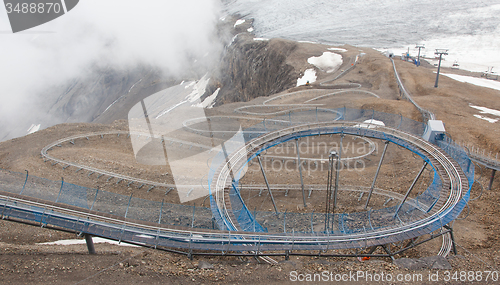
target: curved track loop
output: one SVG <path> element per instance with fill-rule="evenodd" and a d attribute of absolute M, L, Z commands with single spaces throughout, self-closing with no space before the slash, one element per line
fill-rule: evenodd
<path fill-rule="evenodd" d="M 295 235 L 294 245 L 302 244 L 301 249 L 322 249 L 326 247 L 332 249 L 355 247 L 365 247 L 397 242 L 421 235 L 428 234 L 446 224 L 445 222 L 455 211 L 460 210 L 456 208 L 463 197 L 468 191 L 468 182 L 459 165 L 450 158 L 444 151 L 420 138 L 402 131 L 381 126 L 368 124 L 366 128 L 360 127 L 358 122 L 347 122 L 337 123 L 329 123 L 309 124 L 285 129 L 264 135 L 252 141 L 244 148 L 230 156 L 226 163 L 218 171 L 217 178 L 212 181 L 211 191 L 221 217 L 227 229 L 236 231 L 240 228 L 232 212 L 231 202 L 228 198 L 228 191 L 231 186 L 230 172 L 236 173 L 248 162 L 247 153 L 252 154 L 250 159 L 276 143 L 289 140 L 298 136 L 314 134 L 323 134 L 340 133 L 358 135 L 362 133 L 368 137 L 387 139 L 393 142 L 409 144 L 412 150 L 429 160 L 440 176 L 443 181 L 439 199 L 421 219 L 405 224 L 372 230 L 361 233 L 333 235 L 325 234 L 310 235 L 312 234 Z M 288 243 L 285 241 L 273 241 L 277 243 Z M 310 243 L 313 240 L 317 241 L 314 245 Z"/>
<path fill-rule="evenodd" d="M 49 154 L 48 152 L 55 147 L 67 142 L 68 143 L 72 142 L 76 139 L 87 139 L 94 136 L 115 135 L 135 135 L 139 136 L 150 137 L 150 134 L 138 132 L 116 131 L 110 131 L 108 132 L 98 132 L 80 135 L 76 135 L 58 140 L 48 145 L 41 150 L 41 155 L 46 159 L 62 164 L 72 166 L 79 169 L 83 169 L 91 172 L 101 174 L 123 180 L 158 187 L 176 188 L 175 184 L 164 183 L 136 178 L 88 166 L 57 158 Z M 198 147 L 205 149 L 209 149 L 211 148 L 204 145 L 191 142 L 188 142 L 172 138 L 163 138 L 167 141 L 170 141 Z"/>

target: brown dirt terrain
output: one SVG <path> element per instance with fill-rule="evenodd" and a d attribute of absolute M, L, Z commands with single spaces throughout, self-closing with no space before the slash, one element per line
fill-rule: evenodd
<path fill-rule="evenodd" d="M 0 284 L 134 284 L 138 283 L 159 284 L 185 284 L 190 283 L 213 284 L 253 284 L 257 283 L 282 284 L 290 282 L 290 271 L 306 274 L 320 273 L 326 270 L 337 273 L 347 273 L 359 270 L 376 273 L 407 274 L 423 274 L 422 284 L 436 284 L 428 280 L 429 269 L 411 271 L 395 266 L 390 259 L 374 258 L 364 263 L 354 258 L 292 257 L 287 262 L 281 257 L 275 259 L 281 263 L 273 267 L 255 258 L 234 258 L 196 257 L 192 261 L 184 256 L 143 248 L 96 244 L 97 255 L 88 255 L 84 245 L 61 246 L 36 244 L 44 242 L 75 238 L 75 235 L 0 220 Z M 477 112 L 469 104 L 500 110 L 500 91 L 464 84 L 441 75 L 439 88 L 433 88 L 435 68 L 418 67 L 396 59 L 397 68 L 407 89 L 421 106 L 434 112 L 437 118 L 445 122 L 447 130 L 455 141 L 465 141 L 494 152 L 500 151 L 500 134 L 497 123 L 493 124 L 473 117 Z M 0 143 L 0 168 L 22 172 L 27 169 L 34 175 L 54 180 L 63 179 L 67 182 L 127 195 L 133 192 L 138 197 L 157 201 L 165 198 L 164 191 L 155 189 L 146 194 L 112 182 L 98 181 L 80 173 L 43 161 L 39 153 L 42 148 L 55 140 L 77 134 L 108 130 L 128 130 L 126 121 L 117 121 L 110 125 L 86 124 L 64 124 L 55 126 L 24 137 Z M 471 202 L 462 215 L 464 218 L 453 223 L 458 255 L 450 254 L 448 259 L 453 267 L 452 272 L 469 271 L 498 271 L 500 267 L 499 243 L 500 225 L 498 218 L 500 211 L 500 179 L 497 175 L 492 191 L 484 190 L 480 198 Z M 416 120 L 421 120 L 420 113 L 408 102 L 399 100 L 397 86 L 390 61 L 372 49 L 361 49 L 365 54 L 354 69 L 335 83 L 360 83 L 363 89 L 378 94 L 382 99 L 370 97 L 332 98 L 319 101 L 330 107 L 362 108 L 397 114 Z M 168 167 L 139 165 L 133 161 L 130 144 L 123 138 L 95 139 L 90 145 L 78 144 L 78 152 L 72 153 L 70 148 L 62 147 L 54 153 L 61 157 L 143 179 L 168 181 L 169 177 L 161 176 L 169 171 Z M 418 171 L 418 166 L 408 154 L 393 152 L 387 159 L 389 163 L 381 178 L 380 187 L 386 189 L 392 187 L 401 194 L 405 187 L 397 187 L 392 183 L 396 176 L 400 185 L 407 185 L 415 175 L 407 176 L 403 173 Z M 307 57 L 320 55 L 324 46 L 300 43 L 294 54 L 288 61 L 309 68 L 306 62 Z M 415 258 L 436 255 L 440 245 L 440 238 L 397 256 Z M 234 115 L 233 108 L 250 104 L 261 104 L 266 98 L 258 98 L 248 103 L 231 103 L 206 111 L 210 115 Z M 298 192 L 285 198 L 282 192 L 278 200 L 285 207 L 291 210 L 302 200 Z M 297 177 L 290 173 L 277 173 L 270 178 L 275 183 L 297 183 Z M 345 174 L 344 179 L 351 181 L 356 179 L 369 184 L 375 165 L 370 165 L 363 177 Z M 311 184 L 324 179 L 327 172 L 323 171 L 306 178 Z M 253 169 L 246 178 L 260 182 L 257 169 Z M 311 203 L 321 205 L 321 195 L 312 194 Z M 262 205 L 263 197 L 249 200 L 252 206 Z M 358 53 L 358 48 L 346 47 L 349 51 L 345 58 Z M 213 269 L 199 269 L 204 261 L 213 264 Z M 327 80 L 333 75 L 319 73 L 318 81 Z M 476 184 L 472 191 L 472 198 L 477 197 L 481 191 Z M 490 172 L 486 172 L 480 182 L 486 187 Z M 297 87 L 284 92 L 320 87 L 314 83 L 312 87 Z M 168 195 L 169 202 L 177 203 L 176 195 Z M 362 280 L 345 284 L 368 284 Z M 371 160 L 376 165 L 380 153 Z M 461 284 L 459 279 L 447 284 Z M 440 271 L 441 282 L 445 271 Z M 249 196 L 253 193 L 243 193 L 243 197 Z"/>

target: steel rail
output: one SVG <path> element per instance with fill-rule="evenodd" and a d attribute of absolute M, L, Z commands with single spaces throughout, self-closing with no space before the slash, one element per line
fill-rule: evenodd
<path fill-rule="evenodd" d="M 396 130 L 374 125 L 369 126 L 386 134 L 390 134 L 408 142 L 417 143 L 421 149 L 426 151 L 428 155 L 432 157 L 441 164 L 450 180 L 450 191 L 443 189 L 440 191 L 447 193 L 448 198 L 438 210 L 434 209 L 434 213 L 427 218 L 406 225 L 394 231 L 385 233 L 382 235 L 370 237 L 371 239 L 380 238 L 384 236 L 392 235 L 396 232 L 402 233 L 406 231 L 422 227 L 433 223 L 439 220 L 453 209 L 456 204 L 460 202 L 462 193 L 461 189 L 468 189 L 458 173 L 462 170 L 452 163 L 448 157 L 436 147 L 412 135 Z M 269 142 L 278 138 L 275 133 L 282 135 L 291 133 L 282 130 L 272 134 L 261 137 L 249 143 L 254 149 L 247 149 L 243 152 L 239 151 L 229 159 L 232 165 L 238 165 L 238 159 L 247 158 L 242 153 L 250 152 L 257 147 Z M 223 207 L 223 214 L 228 212 L 223 196 L 217 195 L 221 190 L 220 185 L 228 185 L 223 179 L 219 179 L 224 176 L 227 171 L 220 173 L 218 177 L 215 191 L 216 195 L 216 199 L 219 203 L 219 207 Z M 288 128 L 295 132 L 310 129 L 312 125 L 319 128 L 322 124 L 308 124 L 302 129 L 298 127 Z M 232 218 L 226 220 L 233 224 Z M 368 235 L 374 235 L 371 233 L 367 233 L 365 238 L 368 238 Z M 351 122 L 351 126 L 359 123 Z M 345 126 L 346 122 L 341 125 Z M 349 133 L 344 130 L 344 133 Z M 256 143 L 260 141 L 260 144 Z"/>

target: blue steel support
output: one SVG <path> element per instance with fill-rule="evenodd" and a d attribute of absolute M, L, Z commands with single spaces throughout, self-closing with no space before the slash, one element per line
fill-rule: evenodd
<path fill-rule="evenodd" d="M 390 141 L 386 141 L 385 143 L 383 152 L 378 165 L 375 176 L 370 189 L 365 206 L 365 210 L 368 207 L 375 185 L 380 169 L 385 155 L 386 153 L 389 142 Z"/>
<path fill-rule="evenodd" d="M 57 197 L 55 201 L 57 203 L 58 201 L 63 188 L 64 182 L 63 176 L 61 179 L 61 183 L 60 190 Z"/>
<path fill-rule="evenodd" d="M 275 213 L 278 214 L 277 208 L 275 202 L 273 195 L 268 182 L 264 169 L 261 162 L 260 155 L 261 154 L 257 155 L 258 160 L 261 170 L 262 173 L 268 190 L 270 196 L 275 210 Z"/>
<path fill-rule="evenodd" d="M 416 184 L 416 183 L 422 174 L 426 167 L 427 167 L 428 163 L 426 160 L 423 166 L 416 177 L 407 191 L 403 199 L 399 205 L 398 206 L 394 215 L 395 218 L 397 214 L 407 199 L 410 193 L 413 189 Z"/>
<path fill-rule="evenodd" d="M 96 193 L 92 204 L 90 210 L 92 211 L 93 208 L 96 201 L 98 195 L 99 189 L 96 189 Z"/>

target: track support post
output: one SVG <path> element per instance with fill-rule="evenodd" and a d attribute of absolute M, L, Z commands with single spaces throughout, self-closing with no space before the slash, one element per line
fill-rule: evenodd
<path fill-rule="evenodd" d="M 457 255 L 457 251 L 456 247 L 455 242 L 453 231 L 453 228 L 451 226 L 445 225 L 446 226 L 442 226 L 449 231 L 451 240 L 452 240 L 452 248 L 454 255 Z"/>
<path fill-rule="evenodd" d="M 92 235 L 88 234 L 84 234 L 84 235 L 86 242 L 87 247 L 89 254 L 96 254 L 95 248 L 94 245 L 92 238 Z"/>
<path fill-rule="evenodd" d="M 365 208 L 366 210 L 368 206 L 373 192 L 378 175 L 384 158 L 390 141 L 386 141 L 385 143 L 383 152 L 378 165 L 374 179 L 370 188 L 365 206 Z"/>
<path fill-rule="evenodd" d="M 273 195 L 268 182 L 264 169 L 261 162 L 260 155 L 260 153 L 257 157 L 261 170 L 262 173 L 268 190 L 270 196 L 275 210 L 275 213 L 278 214 L 277 208 L 275 202 Z"/>
<path fill-rule="evenodd" d="M 403 199 L 399 205 L 398 206 L 395 212 L 394 217 L 395 218 L 401 208 L 407 199 L 410 193 L 413 189 L 416 184 L 416 183 L 420 177 L 427 166 L 428 164 L 428 162 L 426 161 L 416 177 L 407 191 Z"/>
<path fill-rule="evenodd" d="M 495 168 L 494 170 L 493 168 L 489 184 L 488 190 L 492 190 L 493 183 L 496 172 Z"/>
<path fill-rule="evenodd" d="M 340 156 L 336 151 L 331 151 L 329 157 L 329 167 L 327 183 L 326 203 L 325 220 L 325 231 L 329 232 L 330 228 L 330 222 L 333 229 L 333 222 L 335 211 L 337 204 L 338 185 L 340 162 Z M 335 186 L 332 192 L 333 183 L 333 179 L 334 163 L 336 171 Z M 333 206 L 332 203 L 332 198 L 333 200 Z M 330 214 L 331 216 L 331 222 L 330 219 Z"/>

